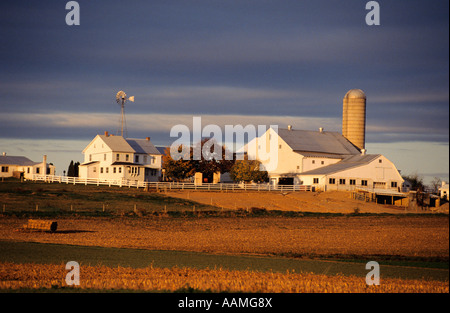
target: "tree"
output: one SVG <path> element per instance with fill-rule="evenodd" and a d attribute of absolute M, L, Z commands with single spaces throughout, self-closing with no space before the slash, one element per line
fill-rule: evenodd
<path fill-rule="evenodd" d="M 269 179 L 267 171 L 260 171 L 260 165 L 261 163 L 257 160 L 250 160 L 249 161 L 247 157 L 243 160 L 237 160 L 230 170 L 230 176 L 233 181 L 238 182 L 256 182 L 258 183 L 263 182 L 267 182 Z"/>
<path fill-rule="evenodd" d="M 170 148 L 169 146 L 165 151 L 165 153 L 162 158 L 163 158 L 163 168 L 165 172 L 164 175 L 168 180 L 174 181 L 178 181 L 186 179 L 194 175 L 195 171 L 194 165 L 193 165 L 191 156 L 192 154 L 192 148 L 189 149 L 189 154 L 183 157 L 178 160 L 175 160 L 171 157 Z M 178 148 L 178 152 L 182 152 L 183 147 L 181 144 Z"/>
<path fill-rule="evenodd" d="M 69 177 L 75 177 L 75 172 L 74 163 L 72 159 L 68 168 L 67 175 Z"/>
<path fill-rule="evenodd" d="M 222 174 L 230 171 L 235 161 L 235 156 L 230 157 L 230 152 L 223 146 L 219 144 L 213 139 L 205 138 L 193 148 L 197 151 L 201 151 L 201 158 L 198 160 L 193 160 L 193 165 L 196 172 L 200 172 L 203 174 L 203 178 L 206 178 L 210 183 L 213 179 L 214 173 L 219 172 Z"/>
<path fill-rule="evenodd" d="M 408 180 L 411 184 L 411 190 L 420 191 L 418 190 L 423 191 L 425 186 L 424 187 L 423 178 L 421 177 L 416 173 L 413 174 L 405 176 L 403 176 L 403 179 Z"/>
<path fill-rule="evenodd" d="M 440 178 L 436 177 L 434 177 L 430 184 L 431 191 L 436 194 L 439 193 L 439 188 L 440 188 L 442 184 L 442 180 Z"/>
<path fill-rule="evenodd" d="M 76 162 L 74 165 L 74 173 L 75 177 L 79 177 L 79 170 L 80 162 Z"/>

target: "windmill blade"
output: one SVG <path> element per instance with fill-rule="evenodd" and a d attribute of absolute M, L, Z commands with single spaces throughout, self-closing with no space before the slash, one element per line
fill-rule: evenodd
<path fill-rule="evenodd" d="M 134 102 L 135 98 L 134 100 L 134 96 L 132 96 L 128 98 L 128 100 Z"/>

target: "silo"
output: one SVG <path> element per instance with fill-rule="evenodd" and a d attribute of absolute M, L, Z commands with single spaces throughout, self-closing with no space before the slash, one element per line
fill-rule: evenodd
<path fill-rule="evenodd" d="M 362 90 L 358 89 L 350 89 L 346 94 L 343 100 L 343 110 L 342 131 L 342 135 L 350 141 L 354 145 L 360 149 L 360 150 L 365 148 L 365 134 L 366 112 L 366 95 Z"/>

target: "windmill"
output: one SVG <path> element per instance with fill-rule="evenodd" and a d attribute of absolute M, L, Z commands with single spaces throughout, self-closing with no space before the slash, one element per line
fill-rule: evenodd
<path fill-rule="evenodd" d="M 124 91 L 119 91 L 116 95 L 116 101 L 120 106 L 121 104 L 121 120 L 120 125 L 121 123 L 120 132 L 120 133 L 123 138 L 123 134 L 124 126 L 125 124 L 125 132 L 126 130 L 126 124 L 124 106 L 125 108 L 125 102 L 128 101 L 134 102 L 134 96 L 128 97 L 128 99 Z"/>

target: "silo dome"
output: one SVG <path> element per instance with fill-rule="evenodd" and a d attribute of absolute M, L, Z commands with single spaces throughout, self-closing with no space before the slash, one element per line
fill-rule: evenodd
<path fill-rule="evenodd" d="M 346 94 L 344 98 L 351 99 L 366 99 L 366 96 L 364 92 L 360 89 L 350 89 Z"/>

